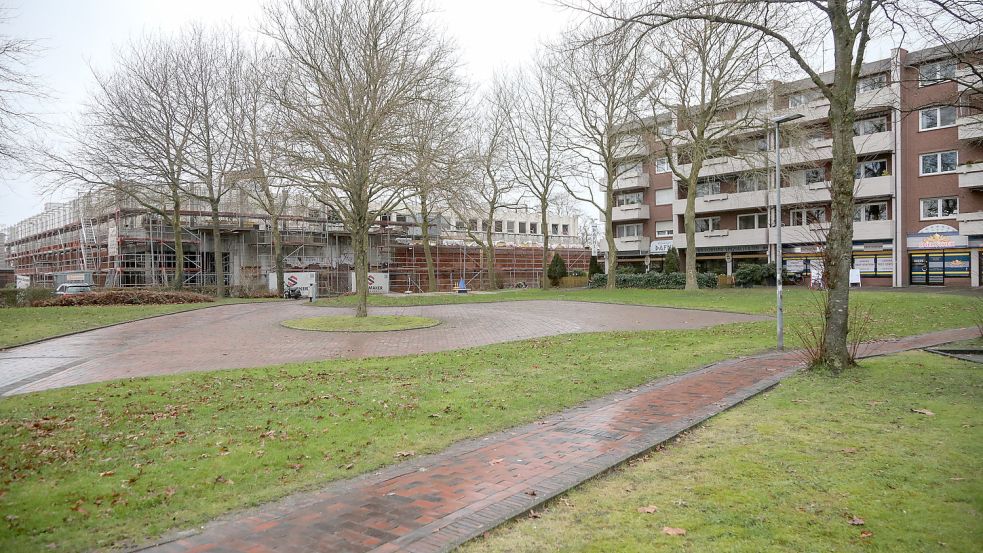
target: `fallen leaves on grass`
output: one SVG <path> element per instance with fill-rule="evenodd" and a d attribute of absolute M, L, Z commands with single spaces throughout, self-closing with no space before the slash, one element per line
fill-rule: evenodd
<path fill-rule="evenodd" d="M 396 458 L 402 458 L 415 456 L 415 451 L 398 451 L 394 454 Z"/>
<path fill-rule="evenodd" d="M 931 411 L 927 409 L 911 409 L 911 412 L 928 416 L 934 416 L 935 414 Z"/>
<path fill-rule="evenodd" d="M 868 530 L 863 530 L 859 536 L 863 539 L 870 538 L 873 534 L 873 532 Z"/>
<path fill-rule="evenodd" d="M 851 525 L 860 526 L 865 524 L 865 523 L 864 519 L 857 517 L 853 517 L 847 522 Z"/>
<path fill-rule="evenodd" d="M 667 527 L 662 527 L 662 533 L 671 536 L 686 536 L 686 530 L 681 528 Z"/>
<path fill-rule="evenodd" d="M 214 483 L 219 484 L 227 484 L 231 485 L 235 483 L 231 480 L 226 478 L 222 475 L 218 475 L 214 480 Z"/>
<path fill-rule="evenodd" d="M 112 470 L 110 470 L 108 471 L 100 472 L 100 477 L 105 477 L 112 476 L 116 473 Z"/>
<path fill-rule="evenodd" d="M 640 513 L 649 513 L 649 514 L 658 512 L 658 507 L 654 505 L 647 505 L 649 506 L 640 507 L 636 510 Z"/>

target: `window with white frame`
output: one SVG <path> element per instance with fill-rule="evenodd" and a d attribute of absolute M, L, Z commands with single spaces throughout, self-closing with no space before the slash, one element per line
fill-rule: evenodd
<path fill-rule="evenodd" d="M 482 232 L 486 232 L 488 229 L 488 221 L 486 220 L 482 220 L 481 223 L 481 230 Z"/>
<path fill-rule="evenodd" d="M 858 222 L 865 221 L 875 221 L 888 220 L 888 206 L 887 202 L 872 202 L 856 205 L 854 209 L 854 221 Z"/>
<path fill-rule="evenodd" d="M 569 224 L 562 224 L 561 227 L 561 234 L 564 235 L 569 235 L 570 231 L 569 226 Z"/>
<path fill-rule="evenodd" d="M 796 209 L 790 211 L 790 224 L 793 226 L 802 226 L 810 224 L 825 223 L 826 221 L 826 212 L 824 208 L 806 208 L 804 209 Z"/>
<path fill-rule="evenodd" d="M 956 107 L 952 106 L 938 106 L 920 110 L 919 125 L 919 130 L 923 131 L 953 126 L 956 124 Z"/>
<path fill-rule="evenodd" d="M 951 79 L 955 77 L 956 63 L 952 60 L 946 60 L 922 65 L 918 68 L 919 74 L 919 86 L 926 86 L 936 84 L 947 79 Z"/>
<path fill-rule="evenodd" d="M 859 136 L 868 135 L 887 131 L 887 121 L 885 116 L 870 118 L 854 122 L 854 135 Z"/>
<path fill-rule="evenodd" d="M 673 189 L 669 188 L 667 189 L 660 189 L 655 191 L 655 205 L 667 205 L 672 203 L 673 199 Z"/>
<path fill-rule="evenodd" d="M 478 221 L 475 219 L 470 219 L 468 222 L 468 230 L 475 231 L 479 230 L 478 229 Z"/>
<path fill-rule="evenodd" d="M 738 230 L 763 229 L 768 227 L 768 216 L 765 212 L 760 214 L 756 214 L 738 215 L 737 220 Z"/>
<path fill-rule="evenodd" d="M 720 193 L 720 182 L 715 180 L 707 180 L 696 183 L 696 196 L 700 197 L 718 194 Z"/>
<path fill-rule="evenodd" d="M 817 90 L 807 90 L 795 93 L 794 93 L 789 96 L 789 108 L 798 107 L 818 99 L 823 95 Z"/>
<path fill-rule="evenodd" d="M 529 225 L 529 233 L 532 234 L 538 234 L 538 223 L 534 222 L 530 222 Z"/>
<path fill-rule="evenodd" d="M 553 235 L 559 234 L 559 224 L 553 223 L 551 226 L 550 230 L 551 234 L 555 234 Z"/>
<path fill-rule="evenodd" d="M 806 184 L 810 184 L 821 183 L 825 181 L 825 172 L 823 168 L 812 168 L 804 171 L 805 175 L 804 176 Z"/>
<path fill-rule="evenodd" d="M 886 73 L 879 74 L 873 75 L 859 79 L 857 86 L 857 93 L 859 94 L 875 90 L 886 87 L 888 78 Z"/>
<path fill-rule="evenodd" d="M 767 187 L 767 179 L 765 173 L 747 173 L 740 176 L 737 180 L 737 192 L 749 192 L 765 190 Z"/>
<path fill-rule="evenodd" d="M 615 205 L 619 207 L 633 205 L 641 204 L 643 200 L 643 192 L 636 192 L 619 194 L 615 196 Z"/>
<path fill-rule="evenodd" d="M 626 238 L 640 236 L 642 233 L 642 224 L 639 223 L 619 225 L 615 228 L 617 238 Z"/>
<path fill-rule="evenodd" d="M 519 221 L 521 222 L 518 222 L 518 233 L 521 234 L 526 234 L 527 230 L 527 223 L 523 221 Z"/>
<path fill-rule="evenodd" d="M 506 221 L 506 232 L 510 233 L 514 233 L 515 231 L 515 221 Z"/>
<path fill-rule="evenodd" d="M 955 172 L 958 162 L 958 151 L 946 151 L 920 155 L 920 175 L 929 175 Z"/>
<path fill-rule="evenodd" d="M 674 235 L 674 230 L 673 221 L 669 220 L 670 221 L 655 221 L 655 231 L 657 237 L 670 237 Z"/>
<path fill-rule="evenodd" d="M 461 220 L 457 220 L 455 224 L 455 230 L 460 231 L 465 231 L 467 227 L 467 225 L 465 221 Z"/>
<path fill-rule="evenodd" d="M 921 220 L 951 218 L 959 213 L 959 203 L 957 197 L 944 197 L 940 198 L 933 198 L 923 199 L 920 201 L 921 207 Z"/>
<path fill-rule="evenodd" d="M 667 157 L 660 157 L 655 160 L 655 170 L 656 174 L 669 172 L 670 170 L 669 162 Z"/>
<path fill-rule="evenodd" d="M 887 172 L 887 160 L 866 160 L 868 161 L 859 162 L 855 171 L 855 179 L 872 178 L 882 176 Z"/>
<path fill-rule="evenodd" d="M 503 222 L 500 220 L 495 220 L 494 223 L 494 232 L 499 233 L 503 232 Z"/>
<path fill-rule="evenodd" d="M 703 217 L 695 219 L 696 232 L 704 232 L 720 230 L 720 217 Z"/>

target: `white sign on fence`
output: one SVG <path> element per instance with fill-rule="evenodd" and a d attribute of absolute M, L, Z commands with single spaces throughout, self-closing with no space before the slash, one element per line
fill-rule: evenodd
<path fill-rule="evenodd" d="M 390 290 L 389 273 L 370 272 L 368 275 L 368 293 L 375 294 L 388 294 Z M 352 292 L 357 292 L 355 273 L 351 271 L 350 276 L 351 288 Z"/>
<path fill-rule="evenodd" d="M 314 272 L 284 272 L 284 282 L 285 288 L 292 288 L 300 290 L 302 297 L 310 297 L 316 294 L 317 286 L 317 274 Z M 275 272 L 271 272 L 268 276 L 269 288 L 271 291 L 277 289 L 277 276 Z"/>
<path fill-rule="evenodd" d="M 15 284 L 17 289 L 22 289 L 29 288 L 31 283 L 31 277 L 28 275 L 16 275 L 16 279 Z"/>

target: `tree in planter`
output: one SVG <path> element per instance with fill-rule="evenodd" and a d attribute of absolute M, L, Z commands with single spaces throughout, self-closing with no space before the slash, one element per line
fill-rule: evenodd
<path fill-rule="evenodd" d="M 675 247 L 670 247 L 666 254 L 663 267 L 663 273 L 674 273 L 679 272 L 680 264 L 678 252 Z"/>
<path fill-rule="evenodd" d="M 567 276 L 568 274 L 564 259 L 557 253 L 555 253 L 548 267 L 547 276 L 553 286 L 557 286 L 562 278 Z"/>

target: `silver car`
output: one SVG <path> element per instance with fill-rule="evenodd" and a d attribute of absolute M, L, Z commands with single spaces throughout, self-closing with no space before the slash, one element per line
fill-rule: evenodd
<path fill-rule="evenodd" d="M 55 292 L 55 294 L 59 296 L 68 295 L 74 295 L 88 293 L 92 292 L 92 285 L 87 283 L 65 283 L 58 286 Z"/>

